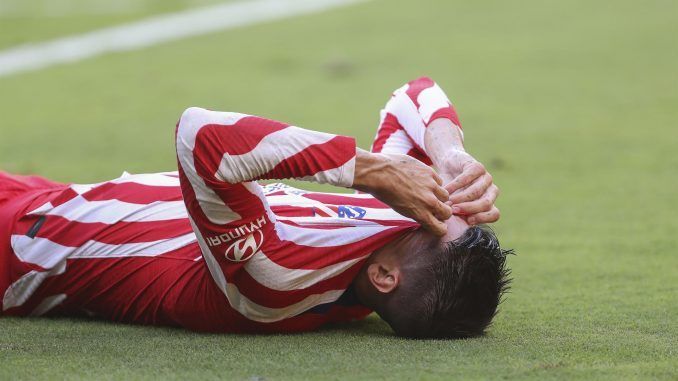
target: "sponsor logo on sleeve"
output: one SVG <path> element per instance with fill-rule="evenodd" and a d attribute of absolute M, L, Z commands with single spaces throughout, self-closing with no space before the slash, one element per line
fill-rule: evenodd
<path fill-rule="evenodd" d="M 264 235 L 261 229 L 267 222 L 264 215 L 249 223 L 241 225 L 222 234 L 206 237 L 206 241 L 209 247 L 215 248 L 226 244 L 230 244 L 225 251 L 225 257 L 229 260 L 237 262 L 245 261 L 259 251 L 263 243 Z"/>
<path fill-rule="evenodd" d="M 245 261 L 252 257 L 256 253 L 258 252 L 263 242 L 263 234 L 261 230 L 256 230 L 255 232 L 250 234 L 246 237 L 238 240 L 232 243 L 225 252 L 225 257 L 229 260 L 236 262 L 240 262 Z"/>

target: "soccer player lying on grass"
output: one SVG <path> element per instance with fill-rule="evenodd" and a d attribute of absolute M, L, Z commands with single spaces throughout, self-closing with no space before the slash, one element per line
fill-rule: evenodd
<path fill-rule="evenodd" d="M 358 149 L 353 138 L 311 131 L 255 116 L 190 108 L 183 113 L 175 131 L 178 172 L 132 175 L 97 184 L 60 184 L 41 178 L 0 174 L 0 287 L 3 315 L 24 316 L 95 316 L 121 322 L 177 326 L 208 332 L 295 332 L 313 330 L 326 323 L 357 320 L 375 310 L 400 336 L 450 338 L 480 335 L 492 320 L 506 285 L 505 257 L 492 231 L 479 224 L 497 221 L 500 215 L 494 204 L 498 191 L 486 169 L 464 151 L 456 113 L 440 88 L 428 78 L 420 78 L 397 90 L 382 112 L 382 120 L 371 153 Z M 341 194 L 309 192 L 279 184 L 259 185 L 255 180 L 295 178 L 359 190 L 363 194 Z"/>

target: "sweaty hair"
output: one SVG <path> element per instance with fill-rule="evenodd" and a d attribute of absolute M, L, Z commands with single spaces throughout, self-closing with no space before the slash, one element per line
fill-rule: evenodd
<path fill-rule="evenodd" d="M 418 260 L 415 270 L 416 274 L 405 283 L 397 304 L 408 305 L 398 313 L 391 314 L 387 320 L 398 335 L 413 338 L 466 338 L 482 335 L 496 314 L 503 295 L 508 290 L 510 270 L 505 267 L 506 254 L 511 254 L 512 250 L 501 250 L 496 234 L 487 226 L 472 226 L 455 241 L 437 244 Z"/>

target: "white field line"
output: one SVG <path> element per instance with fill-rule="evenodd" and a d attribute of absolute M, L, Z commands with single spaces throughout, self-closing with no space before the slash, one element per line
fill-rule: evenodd
<path fill-rule="evenodd" d="M 60 64 L 75 62 L 107 53 L 135 50 L 175 40 L 292 16 L 323 11 L 332 8 L 360 2 L 366 0 L 252 0 L 217 5 L 148 18 L 140 21 L 40 43 L 28 44 L 0 51 L 0 77 L 7 76 L 22 72 L 37 70 Z"/>

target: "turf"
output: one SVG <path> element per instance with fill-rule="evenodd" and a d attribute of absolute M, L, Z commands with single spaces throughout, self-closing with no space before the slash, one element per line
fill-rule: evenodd
<path fill-rule="evenodd" d="M 393 337 L 386 325 L 373 316 L 363 323 L 295 336 L 244 336 L 202 335 L 175 329 L 125 326 L 102 322 L 62 319 L 0 319 L 0 379 L 145 379 L 149 378 L 273 380 L 398 379 L 678 379 L 678 265 L 675 210 L 678 203 L 678 135 L 675 122 L 678 118 L 678 3 L 670 1 L 478 1 L 428 1 L 406 2 L 381 0 L 320 14 L 264 24 L 6 78 L 0 78 L 0 169 L 36 173 L 65 181 L 94 182 L 117 176 L 123 171 L 146 172 L 172 169 L 175 164 L 172 148 L 174 123 L 183 109 L 191 105 L 263 115 L 310 128 L 356 135 L 363 147 L 369 147 L 380 108 L 396 86 L 423 73 L 434 77 L 448 92 L 459 110 L 466 132 L 467 148 L 490 168 L 503 192 L 498 204 L 504 215 L 496 227 L 504 246 L 516 248 L 518 255 L 509 259 L 516 282 L 487 337 L 460 341 L 408 341 Z M 69 28 L 31 32 L 30 24 L 12 23 L 13 34 L 51 38 L 68 31 L 83 31 L 96 25 L 88 16 L 69 16 Z"/>

